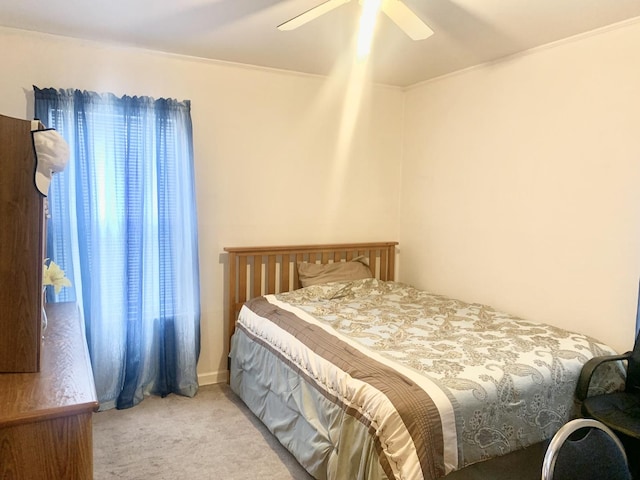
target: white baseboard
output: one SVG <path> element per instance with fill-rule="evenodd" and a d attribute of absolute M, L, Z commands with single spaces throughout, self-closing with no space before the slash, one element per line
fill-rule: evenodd
<path fill-rule="evenodd" d="M 219 383 L 227 383 L 229 378 L 229 372 L 226 370 L 223 371 L 198 374 L 198 381 L 199 385 L 207 385 Z"/>

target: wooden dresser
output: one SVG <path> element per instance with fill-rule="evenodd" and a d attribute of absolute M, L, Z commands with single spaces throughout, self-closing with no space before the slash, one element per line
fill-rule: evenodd
<path fill-rule="evenodd" d="M 85 337 L 77 307 L 74 303 L 47 304 L 48 326 L 45 331 L 41 351 L 41 370 L 36 373 L 0 373 L 0 480 L 72 480 L 93 478 L 92 416 L 98 405 Z"/>
<path fill-rule="evenodd" d="M 42 278 L 45 249 L 44 197 L 37 189 L 34 182 L 36 160 L 31 133 L 32 129 L 43 129 L 42 124 L 0 115 L 0 372 L 37 372 L 40 367 L 40 353 L 42 297 Z"/>

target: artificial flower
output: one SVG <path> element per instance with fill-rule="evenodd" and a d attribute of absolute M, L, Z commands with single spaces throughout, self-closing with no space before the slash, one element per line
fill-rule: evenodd
<path fill-rule="evenodd" d="M 57 295 L 63 287 L 70 287 L 72 282 L 65 276 L 65 272 L 54 262 L 48 258 L 44 260 L 43 271 L 43 286 L 52 285 L 54 289 Z"/>

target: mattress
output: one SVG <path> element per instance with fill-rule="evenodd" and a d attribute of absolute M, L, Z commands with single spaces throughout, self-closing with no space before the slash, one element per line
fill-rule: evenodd
<path fill-rule="evenodd" d="M 313 286 L 277 295 L 269 295 L 249 300 L 241 309 L 231 347 L 231 387 L 316 479 L 437 479 L 469 465 L 524 448 L 550 438 L 561 425 L 577 414 L 573 394 L 582 365 L 591 357 L 615 352 L 609 347 L 588 336 L 517 318 L 482 304 L 472 304 L 422 291 L 400 283 L 370 279 Z M 596 377 L 592 385 L 593 393 L 613 391 L 624 385 L 620 367 L 613 366 Z"/>

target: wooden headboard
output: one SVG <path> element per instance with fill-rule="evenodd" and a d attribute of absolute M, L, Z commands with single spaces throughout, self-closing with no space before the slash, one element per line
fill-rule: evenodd
<path fill-rule="evenodd" d="M 230 338 L 234 331 L 237 314 L 245 301 L 261 295 L 287 292 L 300 287 L 296 266 L 298 262 L 323 263 L 342 262 L 349 261 L 359 256 L 367 256 L 373 276 L 381 280 L 394 280 L 395 262 L 395 247 L 399 242 L 376 242 L 368 243 L 286 246 L 223 248 L 229 254 L 228 301 L 228 333 Z"/>

